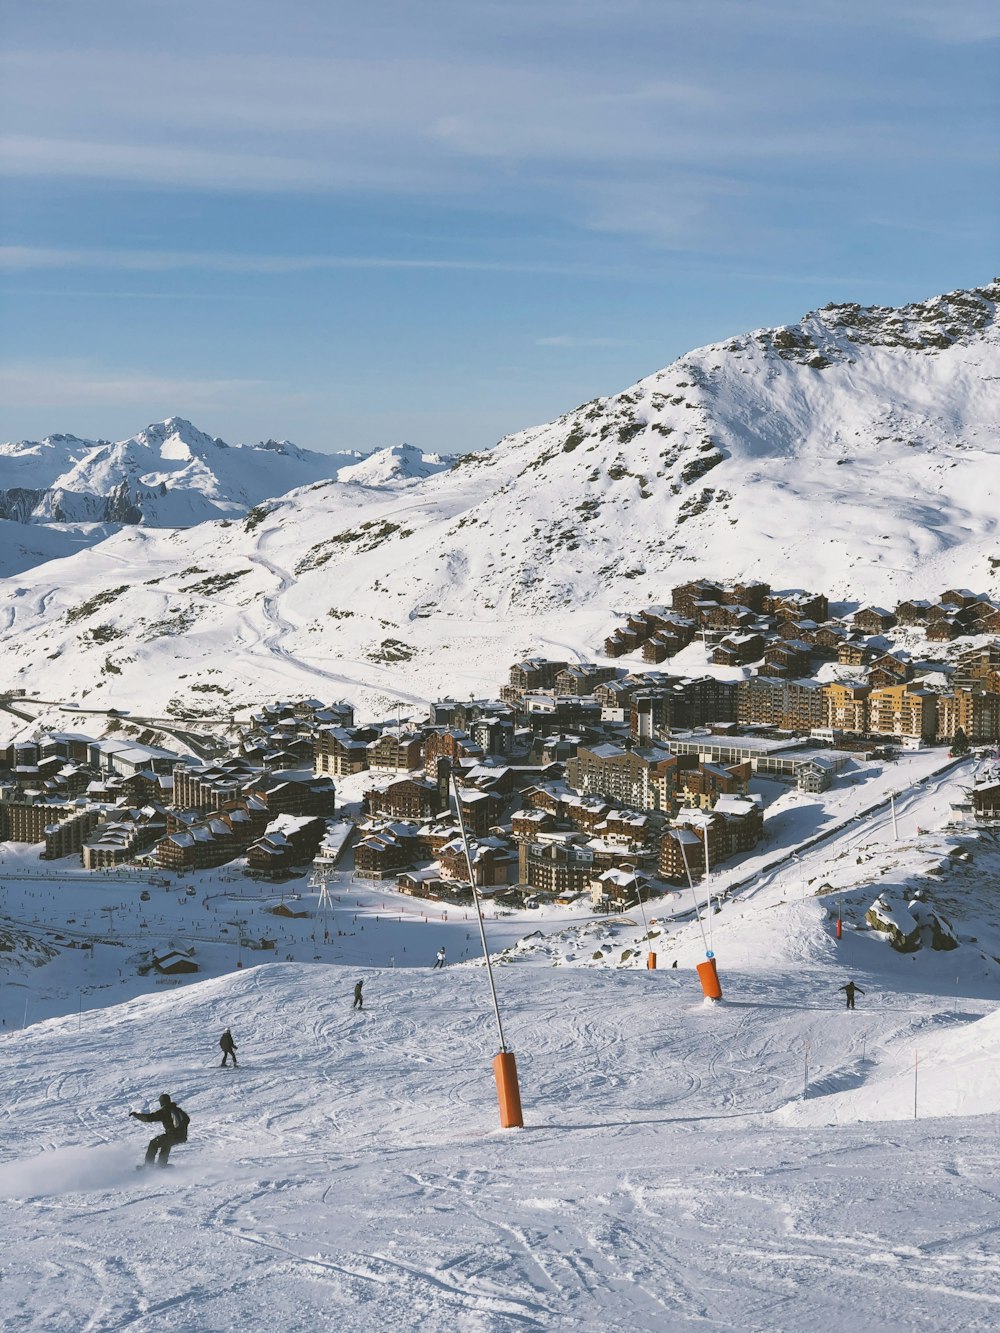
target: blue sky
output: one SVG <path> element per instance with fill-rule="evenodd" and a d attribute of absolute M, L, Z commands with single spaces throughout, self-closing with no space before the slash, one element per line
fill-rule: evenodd
<path fill-rule="evenodd" d="M 408 442 L 450 452 L 479 448 L 650 373 L 691 348 L 756 327 L 784 323 L 834 299 L 894 305 L 991 279 L 997 263 L 1000 11 L 992 0 L 947 7 L 938 0 L 796 0 L 284 0 L 0 0 L 0 439 L 36 438 L 57 431 L 120 438 L 175 412 L 230 441 L 285 437 L 319 450 Z"/>

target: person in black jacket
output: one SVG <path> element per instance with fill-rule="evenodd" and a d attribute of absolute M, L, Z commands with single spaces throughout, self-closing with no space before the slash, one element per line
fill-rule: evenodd
<path fill-rule="evenodd" d="M 167 1166 L 170 1150 L 175 1144 L 186 1142 L 189 1118 L 180 1106 L 173 1102 L 168 1094 L 161 1094 L 159 1098 L 159 1110 L 148 1113 L 129 1111 L 129 1116 L 146 1123 L 158 1122 L 163 1125 L 164 1132 L 152 1139 L 148 1145 L 145 1156 L 145 1164 L 150 1166 L 159 1153 L 158 1164 L 161 1168 Z"/>
<path fill-rule="evenodd" d="M 236 1052 L 237 1048 L 229 1028 L 227 1028 L 222 1035 L 219 1041 L 219 1045 L 223 1052 L 223 1057 L 220 1066 L 225 1067 L 230 1056 L 232 1057 L 233 1067 L 237 1067 Z"/>
<path fill-rule="evenodd" d="M 838 988 L 846 993 L 846 1008 L 853 1010 L 855 1007 L 855 996 L 858 992 L 864 996 L 865 992 L 859 988 L 851 980 L 845 985 Z"/>
<path fill-rule="evenodd" d="M 354 1002 L 352 1008 L 363 1009 L 363 999 L 362 992 L 363 982 L 359 980 L 354 987 Z"/>

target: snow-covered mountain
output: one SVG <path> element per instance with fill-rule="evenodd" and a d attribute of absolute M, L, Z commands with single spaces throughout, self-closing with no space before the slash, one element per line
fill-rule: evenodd
<path fill-rule="evenodd" d="M 194 487 L 200 503 L 252 508 L 244 519 L 163 532 L 145 525 L 121 530 L 94 547 L 35 569 L 5 586 L 3 685 L 150 702 L 210 681 L 240 701 L 278 690 L 407 700 L 455 689 L 495 688 L 510 661 L 528 651 L 591 656 L 622 611 L 665 597 L 671 584 L 694 575 L 762 577 L 777 587 L 812 587 L 841 599 L 889 601 L 961 584 L 995 596 L 1000 587 L 996 524 L 1000 494 L 1000 340 L 996 316 L 1000 282 L 897 309 L 830 306 L 782 329 L 761 330 L 695 351 L 617 395 L 585 404 L 553 422 L 505 438 L 493 449 L 448 463 L 403 447 L 366 458 L 324 459 L 328 475 L 277 500 L 263 500 L 249 464 L 272 450 L 229 450 L 166 425 L 144 435 L 151 505 L 161 498 L 153 456 L 199 476 L 205 459 L 236 459 L 244 491 L 238 502 Z"/>
<path fill-rule="evenodd" d="M 253 505 L 296 488 L 361 467 L 369 467 L 376 478 L 408 475 L 425 476 L 443 465 L 439 459 L 426 459 L 409 445 L 368 456 L 357 452 L 325 454 L 304 450 L 285 440 L 230 446 L 177 416 L 151 425 L 126 441 L 86 440 L 70 435 L 53 435 L 40 442 L 25 441 L 0 445 L 0 517 L 21 522 L 82 522 L 141 523 L 157 527 L 184 527 L 214 519 L 241 516 Z"/>

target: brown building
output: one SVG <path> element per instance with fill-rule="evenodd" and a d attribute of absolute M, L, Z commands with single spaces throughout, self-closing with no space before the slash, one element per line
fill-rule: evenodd
<path fill-rule="evenodd" d="M 369 768 L 406 772 L 421 768 L 423 760 L 422 736 L 416 732 L 399 731 L 391 728 L 383 732 L 378 739 L 369 743 L 367 747 Z"/>
<path fill-rule="evenodd" d="M 256 802 L 246 801 L 170 833 L 155 844 L 155 856 L 158 866 L 178 872 L 217 867 L 243 855 L 251 843 L 262 833 L 268 815 Z"/>
<path fill-rule="evenodd" d="M 483 750 L 464 730 L 448 728 L 438 728 L 427 731 L 423 744 L 424 770 L 431 777 L 436 778 L 438 773 L 438 760 L 442 758 L 447 759 L 452 766 L 457 766 L 460 759 L 467 758 L 479 760 L 483 757 Z"/>
<path fill-rule="evenodd" d="M 896 617 L 894 613 L 884 608 L 877 606 L 867 606 L 856 612 L 851 620 L 854 628 L 866 634 L 875 635 L 884 634 L 896 624 Z"/>
<path fill-rule="evenodd" d="M 442 803 L 437 783 L 422 778 L 401 777 L 394 780 L 374 785 L 364 795 L 364 808 L 367 813 L 401 819 L 425 820 L 438 813 Z"/>
<path fill-rule="evenodd" d="M 322 727 L 317 730 L 315 738 L 315 773 L 322 776 L 345 776 L 364 771 L 368 768 L 368 745 L 375 736 L 343 727 Z"/>
<path fill-rule="evenodd" d="M 325 776 L 302 777 L 287 773 L 279 772 L 258 777 L 243 786 L 243 794 L 259 802 L 271 817 L 281 814 L 330 817 L 335 813 L 335 787 L 330 778 Z"/>
<path fill-rule="evenodd" d="M 659 869 L 661 876 L 675 882 L 686 882 L 688 869 L 692 876 L 706 872 L 706 858 L 709 870 L 729 858 L 755 847 L 763 833 L 763 816 L 761 808 L 756 801 L 738 797 L 722 797 L 713 810 L 682 811 L 675 821 L 675 826 L 663 835 L 660 846 Z"/>
<path fill-rule="evenodd" d="M 415 834 L 399 827 L 386 827 L 365 833 L 354 849 L 355 872 L 360 878 L 379 879 L 395 876 L 400 870 L 408 869 L 420 856 Z"/>
<path fill-rule="evenodd" d="M 534 843 L 521 843 L 519 850 L 519 881 L 537 890 L 555 895 L 583 892 L 588 889 L 594 869 L 594 853 L 579 841 L 579 835 L 551 835 L 547 839 Z"/>
<path fill-rule="evenodd" d="M 509 687 L 518 694 L 554 689 L 555 678 L 567 664 L 566 662 L 537 658 L 529 658 L 514 664 L 509 671 Z"/>

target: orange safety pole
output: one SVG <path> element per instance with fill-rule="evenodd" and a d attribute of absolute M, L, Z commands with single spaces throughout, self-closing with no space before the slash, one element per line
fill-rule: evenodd
<path fill-rule="evenodd" d="M 714 1000 L 722 999 L 722 989 L 718 977 L 715 959 L 713 954 L 704 962 L 697 964 L 697 969 L 705 997 Z"/>
<path fill-rule="evenodd" d="M 501 1128 L 523 1128 L 523 1118 L 515 1058 L 513 1052 L 505 1051 L 494 1056 L 493 1067 L 497 1090 Z"/>
<path fill-rule="evenodd" d="M 842 937 L 842 919 L 838 916 L 836 927 L 836 937 L 839 941 Z"/>
<path fill-rule="evenodd" d="M 653 952 L 649 952 L 647 956 L 647 970 L 655 970 L 657 966 L 657 955 Z"/>

